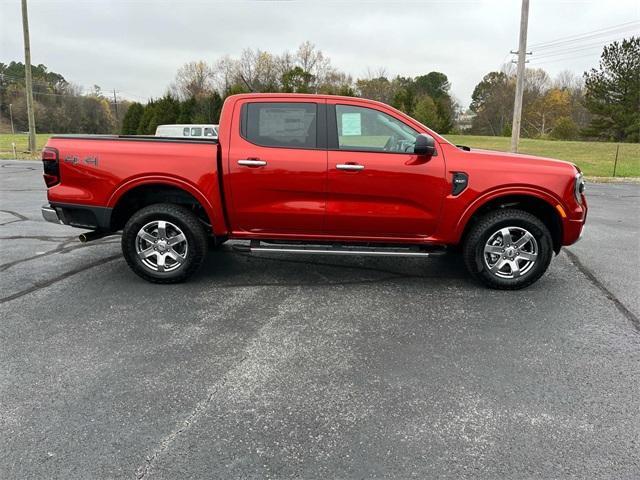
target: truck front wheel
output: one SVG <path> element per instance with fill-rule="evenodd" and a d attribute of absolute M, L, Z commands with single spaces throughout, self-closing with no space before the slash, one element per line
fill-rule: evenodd
<path fill-rule="evenodd" d="M 208 240 L 205 231 L 195 214 L 183 207 L 172 204 L 154 204 L 137 211 L 124 226 L 122 238 L 122 248 L 125 259 L 132 270 L 145 280 L 156 283 L 176 283 L 186 280 L 200 267 L 206 255 Z"/>
<path fill-rule="evenodd" d="M 466 266 L 472 276 L 491 288 L 513 290 L 527 287 L 539 279 L 548 268 L 553 252 L 552 239 L 548 229 L 540 219 L 525 211 L 514 209 L 501 209 L 486 214 L 471 228 L 463 246 L 463 253 Z"/>

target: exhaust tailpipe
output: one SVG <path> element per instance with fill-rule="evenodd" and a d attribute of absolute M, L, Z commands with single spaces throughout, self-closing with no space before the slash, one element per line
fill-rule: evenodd
<path fill-rule="evenodd" d="M 84 233 L 80 234 L 78 238 L 79 238 L 80 242 L 85 243 L 92 241 L 97 240 L 106 236 L 111 235 L 111 233 L 110 232 L 98 231 L 91 231 Z"/>

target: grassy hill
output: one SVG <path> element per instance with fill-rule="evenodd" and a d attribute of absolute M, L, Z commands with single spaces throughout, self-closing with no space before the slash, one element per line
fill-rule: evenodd
<path fill-rule="evenodd" d="M 612 176 L 616 154 L 616 150 L 619 146 L 616 176 L 623 177 L 640 177 L 640 143 L 624 143 L 569 141 L 563 141 L 532 139 L 525 139 L 520 140 L 520 153 L 524 153 L 569 161 L 578 165 L 587 176 Z M 510 151 L 510 137 L 475 136 L 461 135 L 444 135 L 452 143 L 468 146 L 474 148 L 504 151 Z"/>

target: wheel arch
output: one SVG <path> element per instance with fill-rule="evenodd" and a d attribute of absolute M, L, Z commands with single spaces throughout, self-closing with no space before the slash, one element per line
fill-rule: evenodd
<path fill-rule="evenodd" d="M 464 243 L 469 232 L 475 223 L 486 213 L 502 208 L 517 208 L 532 214 L 541 220 L 549 230 L 552 238 L 554 251 L 557 255 L 562 245 L 563 231 L 562 219 L 556 207 L 561 204 L 557 199 L 543 192 L 534 191 L 518 192 L 503 192 L 488 196 L 478 201 L 469 207 L 459 222 L 458 227 L 460 233 L 460 244 Z"/>
<path fill-rule="evenodd" d="M 208 230 L 212 231 L 214 219 L 212 206 L 199 191 L 187 183 L 176 179 L 168 178 L 147 178 L 140 180 L 136 180 L 123 185 L 115 191 L 109 201 L 109 205 L 112 209 L 111 220 L 111 228 L 115 231 L 121 229 L 130 217 L 137 211 L 149 205 L 157 203 L 171 203 L 184 206 L 192 210 L 206 226 Z"/>

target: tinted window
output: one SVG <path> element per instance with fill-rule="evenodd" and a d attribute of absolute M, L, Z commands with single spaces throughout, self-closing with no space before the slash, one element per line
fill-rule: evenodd
<path fill-rule="evenodd" d="M 253 143 L 264 146 L 294 148 L 317 148 L 317 134 L 316 130 L 317 116 L 317 105 L 313 103 L 273 103 L 251 103 L 247 104 L 243 122 L 242 131 L 246 139 Z"/>
<path fill-rule="evenodd" d="M 183 129 L 183 136 L 189 136 L 190 129 L 188 128 L 190 127 L 186 127 L 184 128 Z"/>
<path fill-rule="evenodd" d="M 403 152 L 412 153 L 418 132 L 404 123 L 391 116 L 377 110 L 368 108 L 344 105 L 336 105 L 336 116 L 338 135 L 338 148 L 342 150 L 357 150 L 387 152 L 398 153 Z"/>
<path fill-rule="evenodd" d="M 191 136 L 202 136 L 202 128 L 200 127 L 192 127 L 191 130 Z"/>
<path fill-rule="evenodd" d="M 213 137 L 214 135 L 214 129 L 209 127 L 205 127 L 207 128 L 204 128 L 204 136 L 209 137 Z"/>

